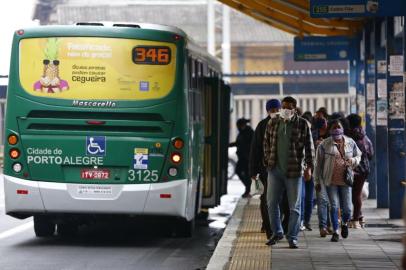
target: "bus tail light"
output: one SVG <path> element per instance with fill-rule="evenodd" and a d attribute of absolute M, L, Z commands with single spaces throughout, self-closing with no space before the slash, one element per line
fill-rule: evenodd
<path fill-rule="evenodd" d="M 14 148 L 10 150 L 9 155 L 12 159 L 16 159 L 19 158 L 20 154 L 20 151 L 18 149 Z"/>
<path fill-rule="evenodd" d="M 160 194 L 160 198 L 167 199 L 171 198 L 171 194 Z"/>
<path fill-rule="evenodd" d="M 182 157 L 180 153 L 173 153 L 171 156 L 171 161 L 175 164 L 180 164 L 182 160 Z"/>
<path fill-rule="evenodd" d="M 184 144 L 183 140 L 180 138 L 175 138 L 172 143 L 173 143 L 173 146 L 177 149 L 179 150 L 183 148 Z"/>
<path fill-rule="evenodd" d="M 24 30 L 22 29 L 19 30 L 18 31 L 17 29 L 16 34 L 20 36 L 24 35 Z"/>
<path fill-rule="evenodd" d="M 173 37 L 175 41 L 178 41 L 182 39 L 182 36 L 175 34 Z"/>
<path fill-rule="evenodd" d="M 9 135 L 8 139 L 8 143 L 11 145 L 16 145 L 18 141 L 18 137 L 16 135 L 12 134 L 13 135 Z"/>

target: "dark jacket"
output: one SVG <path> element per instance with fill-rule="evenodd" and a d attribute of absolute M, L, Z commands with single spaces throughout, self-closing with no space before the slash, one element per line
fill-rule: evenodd
<path fill-rule="evenodd" d="M 253 129 L 249 126 L 247 125 L 244 129 L 240 131 L 235 142 L 230 144 L 229 146 L 235 146 L 237 147 L 237 151 L 236 153 L 239 160 L 243 160 L 248 162 L 250 151 L 251 143 L 254 133 Z"/>
<path fill-rule="evenodd" d="M 304 163 L 307 167 L 314 168 L 314 157 L 315 153 L 311 130 L 308 121 L 296 115 L 291 119 L 293 126 L 291 136 L 291 144 L 289 148 L 288 169 L 286 176 L 289 178 L 296 178 L 302 176 L 303 172 L 303 167 Z M 267 125 L 264 140 L 264 163 L 267 168 L 272 170 L 276 167 L 277 161 L 277 133 L 279 125 L 282 119 L 278 117 L 270 120 Z"/>
<path fill-rule="evenodd" d="M 360 127 L 356 127 L 358 128 L 351 129 L 349 133 L 351 137 L 356 143 L 359 149 L 361 150 L 362 154 L 361 161 L 359 165 L 354 171 L 356 174 L 361 174 L 367 177 L 370 172 L 370 162 L 369 162 L 372 158 L 374 154 L 374 150 L 372 144 L 370 140 L 367 136 L 364 129 Z"/>
<path fill-rule="evenodd" d="M 260 179 L 267 179 L 267 174 L 266 169 L 263 163 L 264 154 L 263 143 L 265 133 L 267 124 L 271 118 L 269 116 L 259 122 L 255 130 L 254 136 L 251 145 L 250 155 L 249 162 L 249 172 L 251 177 L 255 176 L 260 173 Z"/>

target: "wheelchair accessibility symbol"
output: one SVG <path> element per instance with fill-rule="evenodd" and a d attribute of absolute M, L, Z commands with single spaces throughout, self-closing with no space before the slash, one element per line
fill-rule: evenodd
<path fill-rule="evenodd" d="M 104 136 L 87 136 L 86 139 L 86 155 L 103 156 L 107 155 L 106 154 L 106 137 Z"/>

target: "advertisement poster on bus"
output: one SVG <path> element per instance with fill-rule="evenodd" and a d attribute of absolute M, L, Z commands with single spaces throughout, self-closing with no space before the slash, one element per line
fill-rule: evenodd
<path fill-rule="evenodd" d="M 37 38 L 23 39 L 20 43 L 20 65 L 19 70 L 21 84 L 26 92 L 35 96 L 64 99 L 79 100 L 135 100 L 156 99 L 166 96 L 174 86 L 176 63 L 176 44 L 162 42 L 128 39 L 89 37 L 52 37 L 50 38 Z M 106 103 L 99 107 L 113 107 L 114 102 Z"/>
<path fill-rule="evenodd" d="M 330 0 L 310 0 L 310 16 L 317 18 L 346 17 L 369 17 L 374 16 L 378 17 L 391 16 L 403 16 L 406 12 L 406 1 L 402 0 Z"/>

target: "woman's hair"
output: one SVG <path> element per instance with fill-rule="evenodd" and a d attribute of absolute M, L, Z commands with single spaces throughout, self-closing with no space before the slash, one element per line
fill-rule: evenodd
<path fill-rule="evenodd" d="M 351 129 L 352 128 L 360 127 L 362 122 L 362 118 L 359 115 L 355 114 L 350 114 L 347 118 L 348 121 Z"/>
<path fill-rule="evenodd" d="M 342 128 L 343 126 L 343 125 L 340 120 L 336 119 L 332 119 L 334 120 L 330 120 L 328 126 L 328 130 L 331 130 L 333 126 L 337 125 L 337 124 L 341 126 Z"/>
<path fill-rule="evenodd" d="M 310 122 L 311 124 L 313 119 L 313 117 L 311 112 L 309 111 L 305 111 L 307 112 L 303 113 L 302 118 L 303 118 Z"/>

